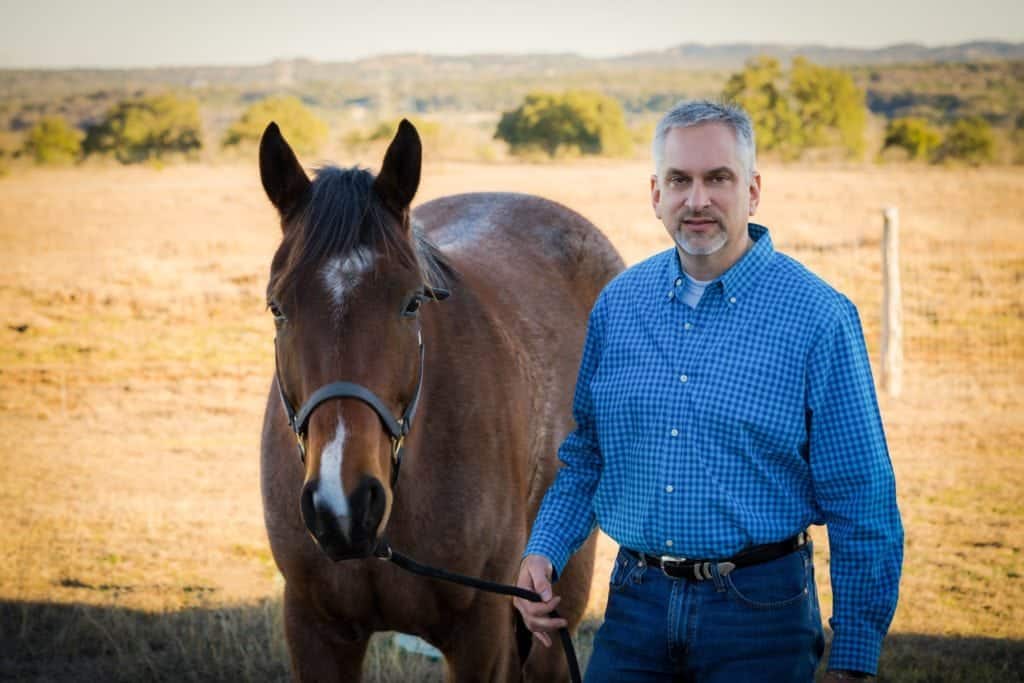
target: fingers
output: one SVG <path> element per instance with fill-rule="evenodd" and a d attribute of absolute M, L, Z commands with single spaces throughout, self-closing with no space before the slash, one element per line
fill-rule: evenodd
<path fill-rule="evenodd" d="M 550 582 L 550 578 L 552 571 L 551 565 L 546 562 L 533 562 L 526 565 L 528 571 L 534 587 L 534 592 L 538 593 L 545 602 L 549 601 L 553 598 Z"/>
<path fill-rule="evenodd" d="M 527 627 L 545 647 L 550 647 L 552 642 L 548 633 L 568 626 L 568 622 L 562 618 L 549 616 L 561 601 L 561 597 L 553 595 L 550 579 L 552 574 L 551 564 L 546 558 L 536 555 L 528 555 L 522 562 L 517 583 L 518 587 L 538 593 L 544 602 L 533 602 L 518 597 L 513 600 L 514 605 L 520 612 Z"/>

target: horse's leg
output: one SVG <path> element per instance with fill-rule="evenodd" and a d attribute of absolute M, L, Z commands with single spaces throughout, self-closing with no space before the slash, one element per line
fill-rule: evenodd
<path fill-rule="evenodd" d="M 450 683 L 513 683 L 521 680 L 519 659 L 517 654 L 514 627 L 514 614 L 510 599 L 500 596 L 482 594 L 468 614 L 459 615 L 458 622 L 461 626 L 457 632 L 451 633 L 448 646 L 445 650 L 447 669 L 446 680 Z"/>
<path fill-rule="evenodd" d="M 553 587 L 554 593 L 562 598 L 558 610 L 559 614 L 569 622 L 571 628 L 575 629 L 581 621 L 586 609 L 592 576 L 593 557 L 596 549 L 596 535 L 592 535 L 570 560 L 562 575 Z M 526 681 L 532 683 L 569 680 L 567 660 L 557 633 L 551 634 L 552 646 L 546 649 L 539 641 L 534 641 L 524 669 Z"/>
<path fill-rule="evenodd" d="M 361 670 L 369 639 L 355 640 L 345 640 L 338 634 L 336 625 L 323 618 L 320 613 L 286 587 L 284 599 L 284 618 L 285 634 L 291 659 L 293 680 L 301 682 L 307 681 L 320 683 L 343 682 L 357 682 L 361 680 Z"/>

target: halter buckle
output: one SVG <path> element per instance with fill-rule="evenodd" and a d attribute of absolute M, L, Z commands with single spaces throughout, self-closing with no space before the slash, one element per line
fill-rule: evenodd
<path fill-rule="evenodd" d="M 399 455 L 404 445 L 405 435 L 404 434 L 392 438 L 392 461 L 397 465 L 399 462 Z"/>

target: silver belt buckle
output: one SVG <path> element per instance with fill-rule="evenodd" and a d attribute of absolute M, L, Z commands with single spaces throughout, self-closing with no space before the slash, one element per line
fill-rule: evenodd
<path fill-rule="evenodd" d="M 683 563 L 687 561 L 687 558 L 683 557 L 670 556 L 666 555 L 661 555 L 663 556 L 659 556 L 659 562 L 660 568 L 664 569 L 665 563 L 678 564 Z"/>

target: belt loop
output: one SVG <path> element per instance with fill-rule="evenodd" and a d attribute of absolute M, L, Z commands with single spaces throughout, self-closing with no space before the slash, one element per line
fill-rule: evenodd
<path fill-rule="evenodd" d="M 710 568 L 710 577 L 713 581 L 716 589 L 716 592 L 721 593 L 727 590 L 722 576 L 719 570 L 719 562 L 712 562 L 703 563 Z"/>
<path fill-rule="evenodd" d="M 642 584 L 643 582 L 644 575 L 647 569 L 647 562 L 642 552 L 638 557 L 637 566 L 631 578 L 632 582 L 636 584 Z"/>

